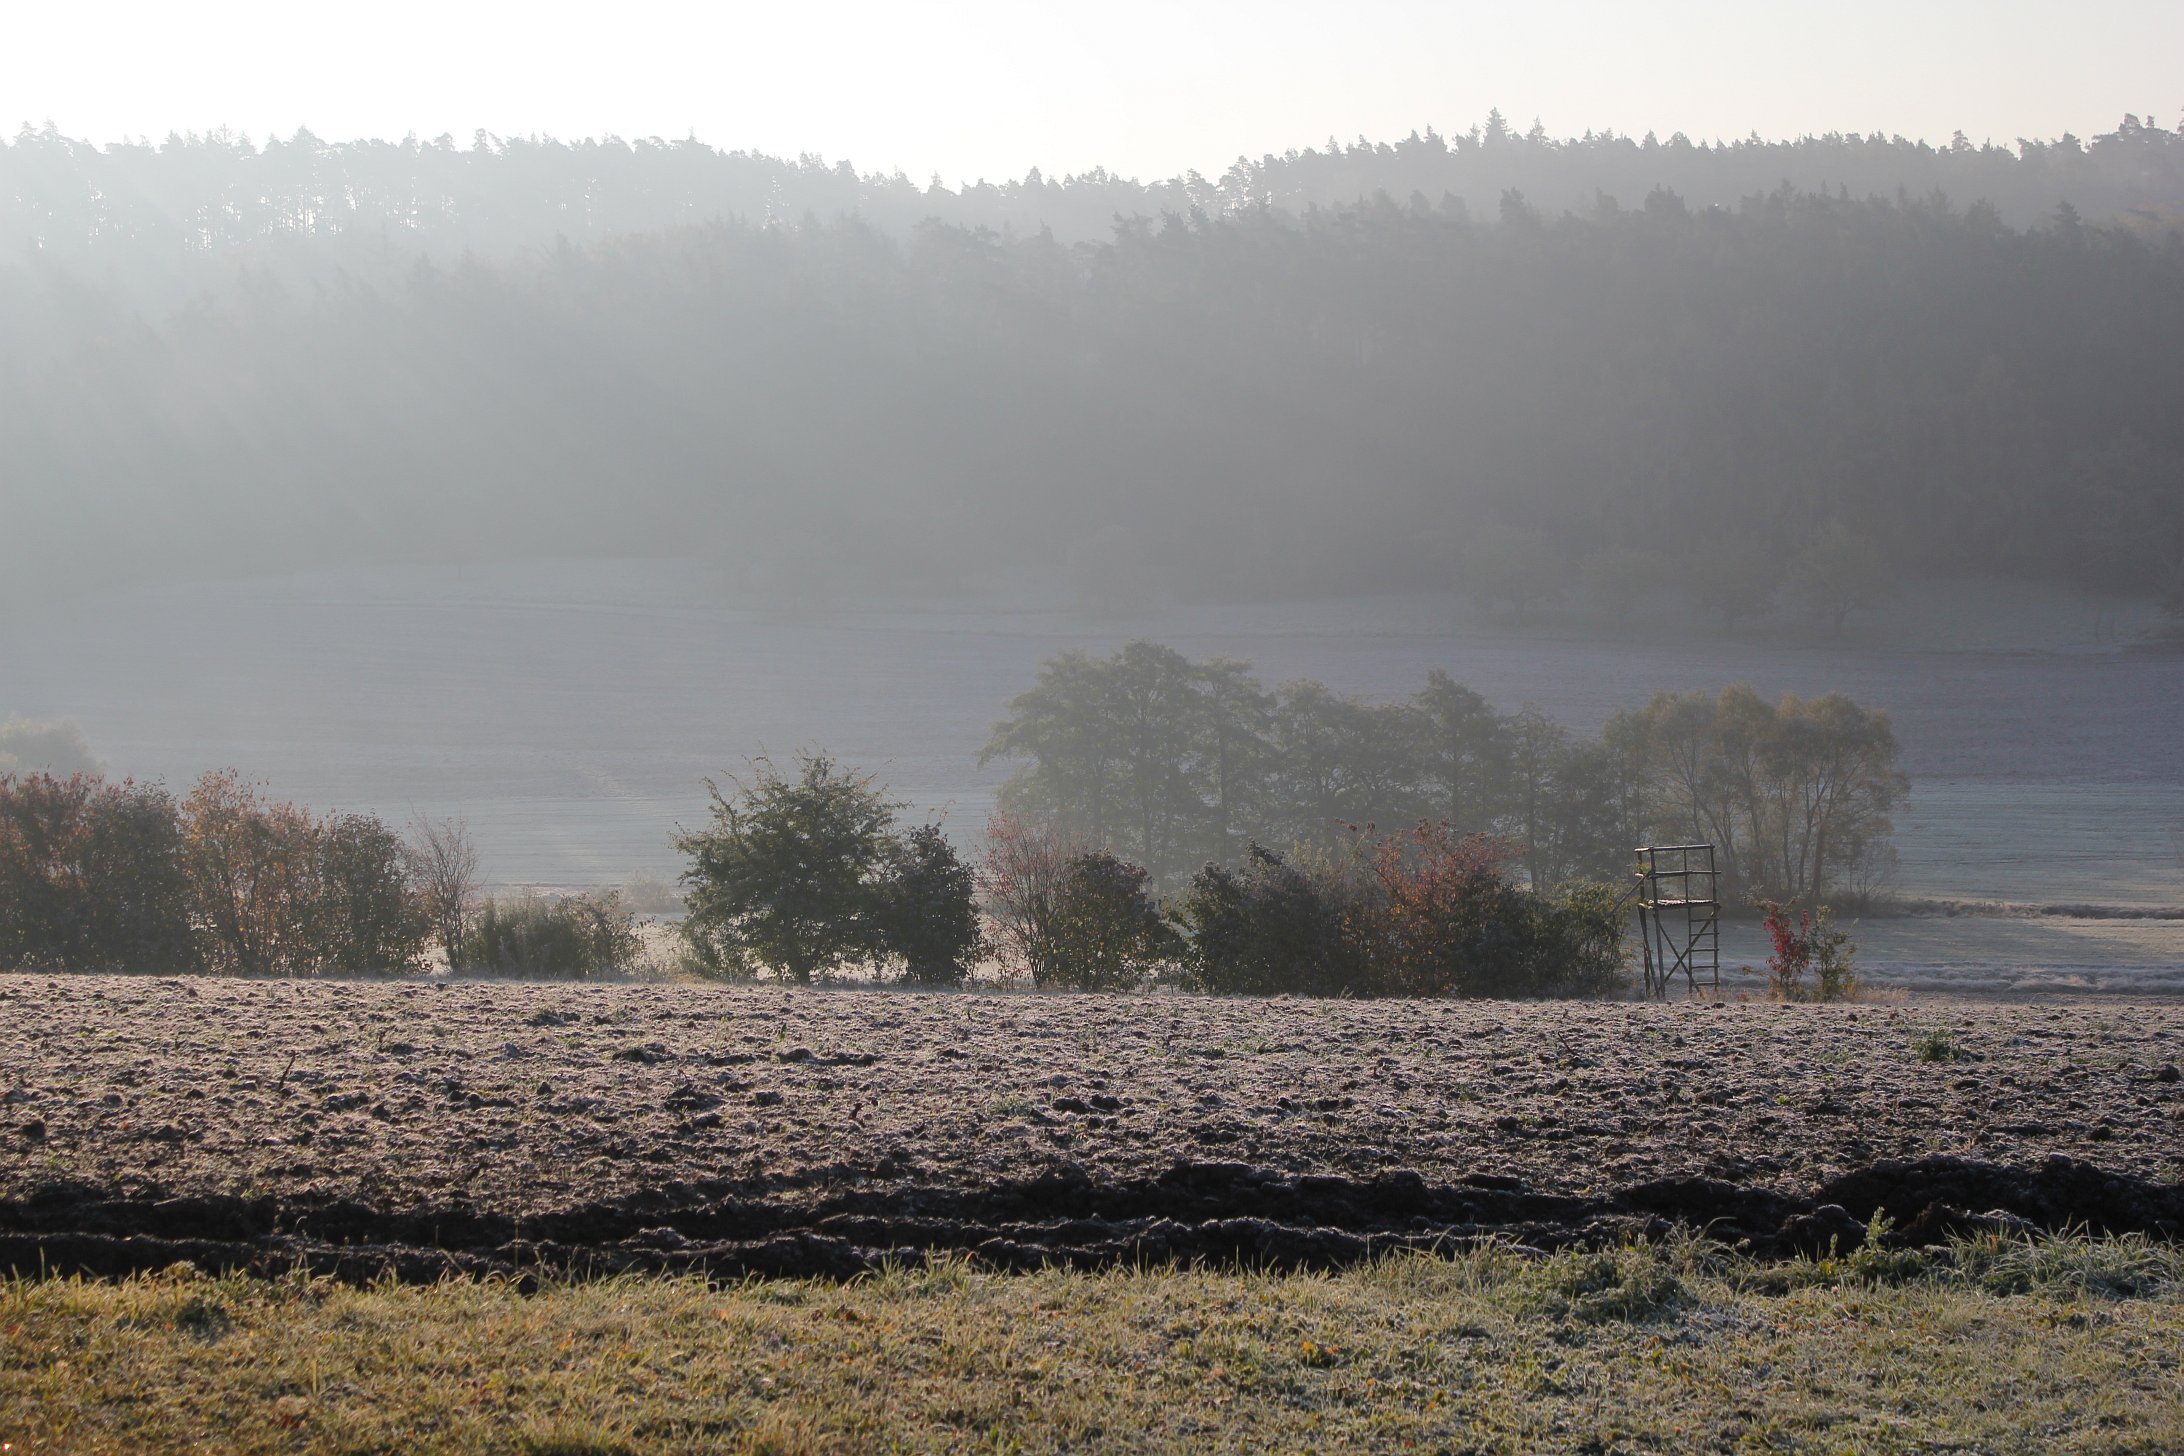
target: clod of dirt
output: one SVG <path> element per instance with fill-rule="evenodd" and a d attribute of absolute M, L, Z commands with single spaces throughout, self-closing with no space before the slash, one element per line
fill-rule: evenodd
<path fill-rule="evenodd" d="M 19 1125 L 18 1133 L 26 1142 L 43 1143 L 48 1139 L 48 1129 L 46 1123 L 39 1119 L 32 1119 Z"/>
<path fill-rule="evenodd" d="M 2184 1073 L 2180 1073 L 2178 1066 L 2174 1062 L 2162 1065 L 2155 1075 L 2155 1080 L 2167 1084 L 2175 1084 L 2184 1078 Z"/>

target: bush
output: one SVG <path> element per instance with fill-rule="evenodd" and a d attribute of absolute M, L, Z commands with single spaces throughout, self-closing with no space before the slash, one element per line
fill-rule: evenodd
<path fill-rule="evenodd" d="M 1352 861 L 1307 868 L 1255 846 L 1241 871 L 1208 865 L 1193 879 L 1183 901 L 1182 918 L 1191 935 L 1185 974 L 1193 988 L 1214 992 L 1343 996 L 1542 996 L 1603 994 L 1619 988 L 1625 977 L 1622 921 L 1613 887 L 1581 884 L 1546 893 L 1527 892 L 1510 883 L 1508 847 L 1484 836 L 1457 837 L 1443 826 L 1429 825 L 1359 843 Z"/>
<path fill-rule="evenodd" d="M 461 967 L 512 977 L 565 980 L 608 979 L 626 976 L 638 964 L 643 944 L 632 913 L 623 906 L 616 891 L 594 895 L 572 895 L 549 901 L 531 897 L 510 901 L 487 901 L 476 915 L 461 949 Z"/>
<path fill-rule="evenodd" d="M 369 815 L 332 815 L 310 826 L 311 878 L 307 915 L 307 948 L 312 971 L 347 974 L 419 969 L 433 928 L 431 918 L 411 879 L 412 859 L 403 839 L 383 821 Z"/>
<path fill-rule="evenodd" d="M 206 774 L 182 805 L 182 867 L 189 883 L 205 965 L 227 974 L 288 976 L 420 969 L 431 926 L 409 877 L 410 857 L 398 835 L 371 816 L 340 815 L 321 820 L 291 803 L 268 801 L 231 771 Z"/>
<path fill-rule="evenodd" d="M 914 829 L 896 844 L 880 930 L 883 944 L 902 963 L 904 978 L 919 985 L 961 985 L 967 978 L 982 941 L 976 904 L 974 876 L 937 825 L 927 824 Z"/>
<path fill-rule="evenodd" d="M 1623 892 L 1614 885 L 1580 881 L 1528 897 L 1533 949 L 1530 987 L 1519 995 L 1582 997 L 1613 996 L 1627 990 L 1630 980 Z"/>
<path fill-rule="evenodd" d="M 1125 991 L 1143 985 L 1162 965 L 1178 958 L 1182 944 L 1148 893 L 1149 871 L 1104 851 L 1079 851 L 1069 858 L 1056 893 L 1050 925 L 1031 960 L 1034 983 L 1042 987 L 1089 991 Z"/>
<path fill-rule="evenodd" d="M 182 831 L 175 802 L 164 790 L 127 783 L 115 785 L 83 773 L 64 779 L 37 773 L 26 777 L 0 777 L 0 968 L 26 970 L 181 972 L 196 969 L 200 959 L 191 923 L 190 887 L 182 869 Z"/>
<path fill-rule="evenodd" d="M 683 878 L 689 908 L 683 930 L 700 965 L 716 974 L 752 974 L 762 966 L 778 968 L 791 982 L 806 983 L 877 953 L 883 876 L 896 808 L 868 777 L 846 770 L 824 755 L 800 755 L 797 778 L 785 778 L 767 759 L 756 760 L 752 781 L 726 796 L 709 780 L 714 822 L 708 831 L 678 836 L 677 847 L 692 860 Z"/>
<path fill-rule="evenodd" d="M 1521 890 L 1510 881 L 1511 848 L 1503 842 L 1484 835 L 1457 836 L 1445 825 L 1427 824 L 1380 841 L 1372 861 L 1384 893 L 1386 925 L 1381 940 L 1390 959 L 1389 980 L 1397 995 L 1525 998 L 1600 994 L 1618 988 L 1624 979 L 1623 927 L 1612 888 L 1582 883 L 1557 890 Z"/>
<path fill-rule="evenodd" d="M 751 781 L 725 796 L 712 783 L 713 821 L 708 831 L 678 836 L 677 847 L 692 860 L 683 877 L 688 913 L 682 930 L 702 974 L 748 976 L 767 966 L 802 984 L 854 964 L 900 960 L 908 978 L 927 983 L 959 983 L 967 974 L 979 940 L 972 877 L 936 825 L 896 833 L 896 804 L 866 775 L 847 770 L 822 754 L 805 754 L 793 780 L 760 758 Z"/>
<path fill-rule="evenodd" d="M 1368 884 L 1332 868 L 1308 868 L 1254 844 L 1238 870 L 1209 863 L 1192 878 L 1179 913 L 1190 938 L 1185 957 L 1185 981 L 1192 989 L 1218 994 L 1293 994 L 1327 996 L 1379 994 L 1379 970 L 1370 951 L 1369 924 L 1377 909 Z"/>

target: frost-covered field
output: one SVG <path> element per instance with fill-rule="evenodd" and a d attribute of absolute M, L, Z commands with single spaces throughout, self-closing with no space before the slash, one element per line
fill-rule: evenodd
<path fill-rule="evenodd" d="M 1268 680 L 1310 675 L 1351 693 L 1404 695 L 1438 665 L 1509 709 L 1527 701 L 1584 730 L 1655 691 L 1751 682 L 1766 692 L 1843 690 L 1893 712 L 1916 797 L 1899 819 L 1903 891 L 1945 899 L 2184 904 L 2184 656 L 2118 652 L 2097 639 L 2092 604 L 1995 590 L 1913 594 L 1903 616 L 1915 625 L 1844 646 L 1699 634 L 1609 641 L 1568 626 L 1483 626 L 1460 598 L 1426 596 L 1229 607 L 1156 606 L 1130 617 L 993 605 L 776 617 L 723 599 L 705 570 L 678 563 L 574 563 L 380 573 L 157 590 L 0 620 L 0 712 L 75 716 L 117 770 L 180 784 L 211 764 L 235 764 L 313 805 L 466 816 L 482 845 L 491 877 L 507 884 L 579 885 L 675 871 L 669 832 L 703 814 L 703 776 L 734 770 L 751 751 L 816 745 L 881 772 L 905 799 L 975 829 L 1005 769 L 974 761 L 989 724 L 1047 655 L 1069 645 L 1102 651 L 1138 635 L 1252 660 Z M 1990 934 L 1959 921 L 1868 928 L 1869 952 L 1911 963 L 2184 965 L 2178 935 L 2143 929 L 2130 943 L 2085 922 L 2012 922 Z"/>

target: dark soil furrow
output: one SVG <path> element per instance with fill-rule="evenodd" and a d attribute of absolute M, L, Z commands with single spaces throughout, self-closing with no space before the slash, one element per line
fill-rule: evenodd
<path fill-rule="evenodd" d="M 341 1277 L 430 1279 L 451 1273 L 698 1271 L 726 1278 L 750 1273 L 847 1276 L 904 1255 L 963 1253 L 1000 1268 L 1220 1261 L 1280 1268 L 1336 1268 L 1394 1248 L 1443 1246 L 1490 1237 L 1544 1248 L 1598 1244 L 1692 1227 L 1763 1258 L 1861 1247 L 1875 1214 L 1889 1218 L 1888 1243 L 1922 1244 L 1970 1231 L 2070 1230 L 2184 1237 L 2184 1189 L 2116 1174 L 2063 1157 L 2029 1170 L 1942 1157 L 1868 1165 L 1800 1197 L 1704 1178 L 1663 1179 L 1590 1199 L 1540 1194 L 1524 1188 L 1428 1185 L 1410 1173 L 1366 1180 L 1291 1176 L 1235 1163 L 1179 1163 L 1157 1179 L 1112 1184 L 1065 1176 L 982 1189 L 905 1188 L 801 1202 L 637 1200 L 522 1220 L 460 1208 L 381 1215 L 354 1203 L 223 1199 L 112 1200 L 80 1185 L 54 1185 L 0 1206 L 0 1272 L 112 1275 L 156 1269 L 184 1260 L 206 1269 L 264 1272 L 300 1267 Z"/>

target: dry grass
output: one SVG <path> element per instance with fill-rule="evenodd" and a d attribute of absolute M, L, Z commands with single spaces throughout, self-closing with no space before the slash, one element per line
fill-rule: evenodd
<path fill-rule="evenodd" d="M 1897 1255 L 1759 1268 L 1700 1243 L 1541 1258 L 1493 1248 L 1450 1259 L 1401 1257 L 1335 1277 L 1178 1272 L 996 1276 L 948 1263 L 843 1284 L 769 1281 L 716 1290 L 694 1281 L 634 1280 L 565 1285 L 527 1296 L 495 1283 L 353 1289 L 306 1281 L 210 1281 L 185 1272 L 115 1284 L 58 1281 L 0 1284 L 0 1448 L 14 1453 L 200 1450 L 244 1452 L 1055 1451 L 2175 1451 L 2184 1448 L 2184 1252 L 2139 1240 L 1963 1244 L 1942 1258 Z"/>

